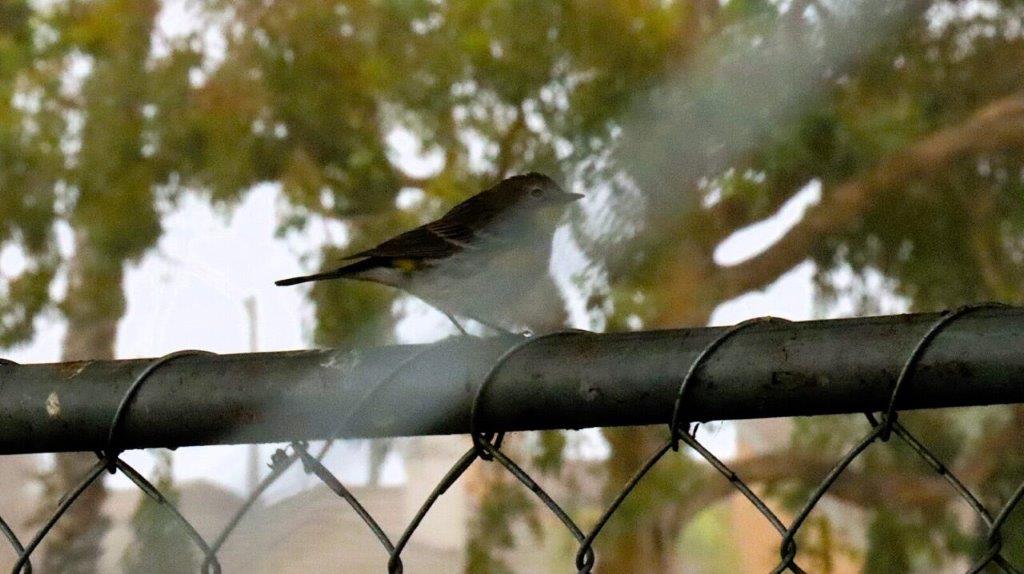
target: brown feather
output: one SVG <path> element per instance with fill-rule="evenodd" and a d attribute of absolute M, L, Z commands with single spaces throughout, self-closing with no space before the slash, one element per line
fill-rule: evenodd
<path fill-rule="evenodd" d="M 347 256 L 344 260 L 368 257 L 443 258 L 462 250 L 460 245 L 474 241 L 477 230 L 489 227 L 521 199 L 523 191 L 528 183 L 525 179 L 532 179 L 539 174 L 527 174 L 506 179 L 498 184 L 463 201 L 444 214 L 441 218 L 403 233 L 372 248 Z"/>

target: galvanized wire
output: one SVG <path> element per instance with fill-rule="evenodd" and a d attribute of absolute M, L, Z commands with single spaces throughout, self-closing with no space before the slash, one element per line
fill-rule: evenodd
<path fill-rule="evenodd" d="M 25 550 L 24 546 L 6 521 L 0 515 L 0 530 L 17 555 L 20 557 L 25 554 Z M 26 557 L 20 569 L 23 574 L 32 574 L 32 566 L 30 561 Z M 20 364 L 12 360 L 0 357 L 0 365 L 13 366 Z M 17 568 L 13 574 L 19 574 Z"/>
<path fill-rule="evenodd" d="M 123 396 L 114 414 L 109 430 L 105 448 L 98 456 L 106 460 L 109 472 L 114 473 L 117 459 L 121 452 L 118 440 L 122 425 L 132 401 L 142 387 L 149 379 L 152 374 L 163 365 L 180 357 L 199 355 L 213 355 L 214 353 L 201 350 L 183 350 L 170 353 L 157 359 L 148 365 L 133 382 Z"/>
<path fill-rule="evenodd" d="M 684 416 L 684 408 L 686 392 L 696 378 L 700 369 L 714 352 L 737 333 L 754 326 L 785 320 L 769 317 L 761 317 L 744 321 L 729 328 L 704 348 L 691 365 L 681 382 L 673 407 L 672 415 L 669 425 L 669 438 L 646 462 L 624 486 L 606 509 L 590 532 L 582 542 L 576 554 L 576 567 L 579 574 L 590 573 L 594 565 L 592 545 L 600 532 L 625 500 L 634 490 L 649 471 L 670 451 L 678 451 L 678 444 L 681 439 L 712 463 L 715 468 L 724 474 L 777 528 L 781 527 L 781 523 L 762 501 L 730 470 L 695 439 L 695 431 L 688 433 L 686 429 L 687 423 Z M 803 574 L 802 569 L 794 564 L 790 568 L 795 572 Z M 791 552 L 795 555 L 795 545 L 791 545 Z"/>
<path fill-rule="evenodd" d="M 484 415 L 501 407 L 488 403 L 494 381 L 510 359 L 531 345 L 549 338 L 587 336 L 585 332 L 565 331 L 534 337 L 524 337 L 498 357 L 475 391 L 470 413 L 470 448 L 461 455 L 441 479 L 394 542 L 371 513 L 322 462 L 332 442 L 328 440 L 318 455 L 311 455 L 305 442 L 292 442 L 287 449 L 280 449 L 272 455 L 271 469 L 225 525 L 212 544 L 208 544 L 185 517 L 150 482 L 120 458 L 123 431 L 134 399 L 151 375 L 170 360 L 202 351 L 183 351 L 164 356 L 147 365 L 128 388 L 113 415 L 104 450 L 97 452 L 98 461 L 71 489 L 29 543 L 23 546 L 8 524 L 0 516 L 0 530 L 18 556 L 13 572 L 31 573 L 31 555 L 75 501 L 107 471 L 123 473 L 180 525 L 203 556 L 201 573 L 221 572 L 216 555 L 248 512 L 264 492 L 299 460 L 307 474 L 313 475 L 348 504 L 388 554 L 387 572 L 399 574 L 404 570 L 402 554 L 434 504 L 479 460 L 497 464 L 522 484 L 548 509 L 578 544 L 574 569 L 581 574 L 590 574 L 598 562 L 593 543 L 621 506 L 659 461 L 684 442 L 747 499 L 780 535 L 780 560 L 772 572 L 805 573 L 796 561 L 798 550 L 796 539 L 807 519 L 849 465 L 875 442 L 886 442 L 894 433 L 952 488 L 986 526 L 984 549 L 967 570 L 974 574 L 992 563 L 1008 574 L 1022 573 L 1001 554 L 1003 539 L 1002 526 L 1024 497 L 1024 482 L 1016 489 L 995 516 L 946 465 L 898 420 L 901 394 L 912 381 L 917 363 L 939 336 L 957 319 L 977 309 L 994 307 L 986 304 L 964 307 L 943 314 L 925 333 L 910 352 L 894 384 L 887 408 L 880 416 L 865 413 L 871 429 L 845 453 L 815 487 L 788 526 L 742 478 L 696 439 L 696 428 L 689 428 L 686 403 L 689 389 L 697 383 L 703 366 L 732 338 L 745 331 L 780 320 L 768 317 L 748 320 L 727 329 L 711 341 L 693 361 L 681 381 L 673 406 L 667 440 L 655 451 L 618 492 L 588 532 L 583 530 L 574 520 L 525 469 L 501 449 L 505 433 L 489 430 Z M 337 436 L 395 379 L 396 375 L 422 356 L 421 352 L 396 365 L 389 374 L 371 386 L 339 417 L 333 436 Z M 0 365 L 15 365 L 12 361 L 0 359 Z"/>
<path fill-rule="evenodd" d="M 160 491 L 132 467 L 120 459 L 120 433 L 134 397 L 159 367 L 179 357 L 200 354 L 212 354 L 205 351 L 188 350 L 171 353 L 153 361 L 136 377 L 123 396 L 113 415 L 105 449 L 96 453 L 98 461 L 59 503 L 57 508 L 38 531 L 26 547 L 18 552 L 18 558 L 12 570 L 12 574 L 19 574 L 28 563 L 31 555 L 76 500 L 106 471 L 113 473 L 120 469 L 144 494 L 152 499 L 178 523 L 182 526 L 188 536 L 204 555 L 204 561 L 210 564 L 214 573 L 221 572 L 221 567 L 210 547 L 198 533 L 194 527 Z"/>
<path fill-rule="evenodd" d="M 271 472 L 259 482 L 243 503 L 236 511 L 217 537 L 210 546 L 210 553 L 205 557 L 200 570 L 205 574 L 209 574 L 212 570 L 214 557 L 244 517 L 266 490 L 282 476 L 299 458 L 298 452 L 289 454 L 279 449 L 275 454 L 270 465 Z"/>

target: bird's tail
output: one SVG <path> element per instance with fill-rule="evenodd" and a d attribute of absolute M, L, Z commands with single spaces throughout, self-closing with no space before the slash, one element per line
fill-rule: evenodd
<path fill-rule="evenodd" d="M 309 282 L 347 277 L 351 277 L 354 274 L 377 266 L 378 264 L 370 259 L 365 259 L 331 271 L 324 272 L 303 276 L 299 276 L 275 281 L 275 285 L 280 286 L 289 286 Z"/>

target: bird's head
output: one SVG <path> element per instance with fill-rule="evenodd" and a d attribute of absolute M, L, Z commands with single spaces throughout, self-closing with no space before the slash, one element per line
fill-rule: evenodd
<path fill-rule="evenodd" d="M 506 193 L 514 197 L 515 204 L 522 209 L 561 213 L 562 209 L 568 204 L 584 197 L 580 194 L 566 192 L 551 178 L 543 174 L 535 172 L 510 177 L 500 183 L 500 187 L 506 188 Z"/>

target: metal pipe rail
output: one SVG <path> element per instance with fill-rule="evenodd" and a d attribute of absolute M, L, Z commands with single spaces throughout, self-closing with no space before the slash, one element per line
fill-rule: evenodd
<path fill-rule="evenodd" d="M 98 450 L 106 448 L 113 413 L 139 378 L 144 378 L 130 396 L 118 432 L 118 446 L 123 449 L 356 437 L 468 433 L 474 396 L 497 359 L 522 339 L 455 337 L 435 344 L 224 355 L 183 354 L 157 364 L 151 359 L 27 365 L 0 364 L 0 454 Z M 900 369 L 939 314 L 925 314 L 754 325 L 735 335 L 709 356 L 687 391 L 682 418 L 698 421 L 885 411 Z M 725 328 L 719 327 L 609 334 L 566 332 L 521 345 L 497 367 L 480 403 L 478 418 L 482 430 L 505 431 L 641 425 L 669 422 L 680 383 L 694 360 Z M 900 396 L 899 410 L 1024 402 L 1024 309 L 981 309 L 956 319 L 930 342 Z"/>

